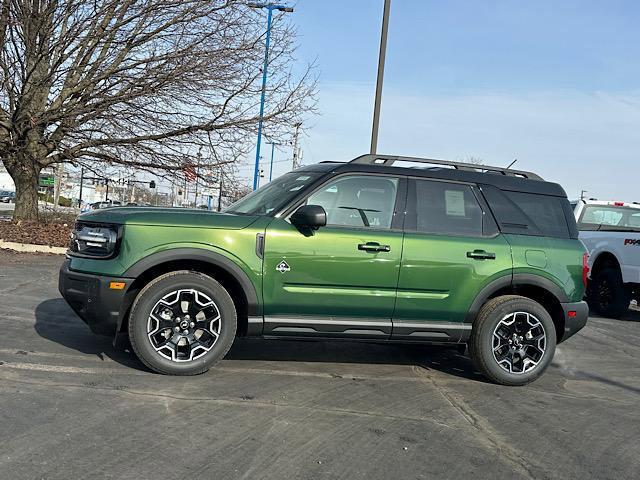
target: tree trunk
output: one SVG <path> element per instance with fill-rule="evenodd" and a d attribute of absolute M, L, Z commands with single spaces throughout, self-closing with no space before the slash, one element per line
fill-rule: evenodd
<path fill-rule="evenodd" d="M 22 156 L 5 163 L 8 172 L 14 181 L 16 189 L 15 208 L 13 216 L 14 221 L 19 220 L 23 220 L 34 221 L 38 220 L 38 196 L 39 176 L 41 168 L 36 162 Z"/>

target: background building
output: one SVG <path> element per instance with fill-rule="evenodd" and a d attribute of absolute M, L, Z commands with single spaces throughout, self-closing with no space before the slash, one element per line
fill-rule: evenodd
<path fill-rule="evenodd" d="M 0 162 L 0 190 L 4 190 L 15 191 L 15 184 L 3 165 Z"/>

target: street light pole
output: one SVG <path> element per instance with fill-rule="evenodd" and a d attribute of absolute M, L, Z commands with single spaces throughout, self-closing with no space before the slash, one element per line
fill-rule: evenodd
<path fill-rule="evenodd" d="M 378 134 L 381 102 L 385 61 L 389 19 L 390 13 L 390 6 L 391 0 L 384 0 L 384 5 L 379 56 L 374 108 L 370 153 L 375 154 L 377 150 Z"/>
<path fill-rule="evenodd" d="M 272 180 L 273 166 L 274 156 L 274 152 L 275 146 L 280 145 L 280 143 L 273 142 L 269 142 L 267 143 L 271 145 L 271 154 L 270 167 L 269 182 L 273 181 Z"/>
<path fill-rule="evenodd" d="M 282 5 L 267 3 L 258 3 L 252 2 L 247 4 L 249 7 L 259 9 L 266 8 L 268 12 L 267 21 L 267 27 L 265 45 L 265 57 L 263 69 L 261 94 L 257 142 L 253 184 L 253 190 L 257 189 L 258 183 L 260 156 L 261 139 L 262 135 L 265 97 L 266 93 L 267 71 L 269 55 L 270 38 L 273 10 L 277 10 L 288 13 L 293 12 L 293 8 Z"/>

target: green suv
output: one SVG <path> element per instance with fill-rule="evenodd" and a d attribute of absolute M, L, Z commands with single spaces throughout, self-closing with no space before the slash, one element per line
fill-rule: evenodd
<path fill-rule="evenodd" d="M 247 196 L 220 214 L 197 210 L 153 208 L 108 208 L 79 216 L 68 254 L 60 273 L 59 288 L 64 298 L 95 333 L 115 336 L 127 332 L 136 355 L 151 369 L 164 374 L 191 375 L 205 372 L 228 352 L 236 336 L 261 336 L 267 338 L 341 339 L 411 343 L 466 344 L 477 368 L 492 381 L 507 385 L 523 385 L 539 377 L 551 362 L 557 343 L 566 340 L 586 324 L 589 309 L 583 300 L 588 261 L 564 189 L 529 172 L 437 160 L 367 154 L 347 163 L 325 162 L 290 172 Z"/>

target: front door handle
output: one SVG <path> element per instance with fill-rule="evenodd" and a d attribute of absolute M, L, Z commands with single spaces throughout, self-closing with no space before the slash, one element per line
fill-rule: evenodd
<path fill-rule="evenodd" d="M 467 252 L 466 256 L 469 258 L 480 260 L 491 259 L 495 259 L 497 254 L 483 250 L 476 249 L 476 250 L 471 251 Z"/>
<path fill-rule="evenodd" d="M 363 243 L 358 245 L 358 250 L 370 252 L 390 252 L 390 245 L 381 245 L 376 242 L 369 242 Z"/>

